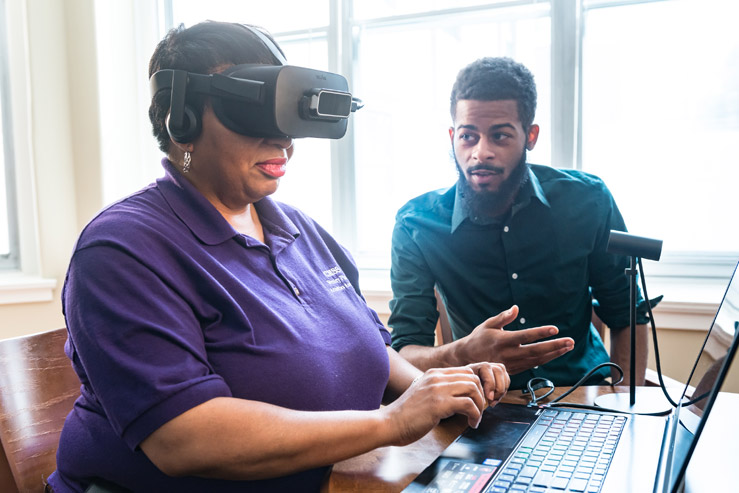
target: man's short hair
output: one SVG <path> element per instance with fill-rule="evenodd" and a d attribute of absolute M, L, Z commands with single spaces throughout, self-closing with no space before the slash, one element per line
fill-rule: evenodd
<path fill-rule="evenodd" d="M 458 74 L 451 93 L 450 108 L 452 119 L 456 117 L 456 107 L 459 100 L 497 101 L 502 100 L 515 100 L 522 125 L 526 131 L 533 122 L 536 109 L 537 93 L 533 75 L 525 66 L 507 57 L 487 57 L 479 59 L 460 70 Z"/>

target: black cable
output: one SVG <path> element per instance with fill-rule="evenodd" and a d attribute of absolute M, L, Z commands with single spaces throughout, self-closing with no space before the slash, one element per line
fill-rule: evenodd
<path fill-rule="evenodd" d="M 669 414 L 671 410 L 648 413 L 631 413 L 626 411 L 611 409 L 583 404 L 559 402 L 582 385 L 591 375 L 601 368 L 609 366 L 618 370 L 620 374 L 619 379 L 610 386 L 615 386 L 623 381 L 624 372 L 620 366 L 611 362 L 606 362 L 598 365 L 592 369 L 567 391 L 548 403 L 539 405 L 538 402 L 551 394 L 554 390 L 554 385 L 548 380 L 542 377 L 531 378 L 527 383 L 527 388 L 531 395 L 529 406 L 548 407 L 567 407 L 639 415 L 658 416 Z M 638 258 L 638 265 L 644 297 L 647 306 L 655 351 L 655 359 L 660 387 L 672 407 L 678 407 L 678 403 L 673 400 L 667 391 L 662 375 L 656 328 L 650 300 L 648 296 L 641 258 Z M 685 403 L 682 407 L 687 407 L 707 397 L 711 392 L 707 392 Z M 550 386 L 549 391 L 540 397 L 535 396 L 534 391 L 545 386 Z"/>
<path fill-rule="evenodd" d="M 559 402 L 565 397 L 582 385 L 591 375 L 601 368 L 609 366 L 616 369 L 620 374 L 618 380 L 610 386 L 615 386 L 623 381 L 623 369 L 618 365 L 611 362 L 604 362 L 593 368 L 567 391 L 556 398 L 549 403 L 539 405 L 538 402 L 551 394 L 554 390 L 554 385 L 548 380 L 542 377 L 537 377 L 530 379 L 527 383 L 527 387 L 532 396 L 531 401 L 528 406 L 535 406 L 544 408 L 549 407 L 562 407 L 591 410 L 606 412 L 626 414 L 636 414 L 648 416 L 659 416 L 669 414 L 671 410 L 648 413 L 633 413 L 626 411 L 577 403 Z M 542 387 L 541 382 L 548 383 L 550 386 L 549 391 L 540 397 L 535 396 L 534 391 Z"/>
<path fill-rule="evenodd" d="M 554 391 L 555 387 L 553 383 L 549 380 L 545 378 L 541 377 L 535 377 L 530 379 L 527 383 L 527 387 L 528 391 L 531 395 L 531 401 L 528 406 L 537 406 L 538 402 L 539 401 L 546 398 Z M 536 396 L 535 391 L 539 389 L 545 387 L 549 387 L 548 391 L 542 396 Z M 527 391 L 522 391 L 525 393 Z"/>
<path fill-rule="evenodd" d="M 610 362 L 605 362 L 598 365 L 592 369 L 584 376 L 577 382 L 567 391 L 553 400 L 550 404 L 556 403 L 571 393 L 579 387 L 594 373 L 601 368 L 609 366 L 617 369 L 620 374 L 619 380 L 612 384 L 612 386 L 615 386 L 622 382 L 624 374 L 620 366 L 614 363 Z"/>
<path fill-rule="evenodd" d="M 673 411 L 670 409 L 663 411 L 651 412 L 647 413 L 643 412 L 637 413 L 633 413 L 628 411 L 606 408 L 599 406 L 575 403 L 559 402 L 550 403 L 550 407 L 562 407 L 582 409 L 599 411 L 600 412 L 604 412 L 650 416 L 665 416 Z"/>
<path fill-rule="evenodd" d="M 666 386 L 663 380 L 658 345 L 658 341 L 656 327 L 652 310 L 647 291 L 645 278 L 642 263 L 642 259 L 638 257 L 638 265 L 640 273 L 641 282 L 648 311 L 654 346 L 655 356 L 655 360 L 658 378 L 660 386 L 666 398 L 673 407 L 678 407 L 678 403 L 674 401 L 666 390 Z M 710 392 L 707 392 L 702 395 L 683 404 L 684 407 L 694 404 L 707 397 Z"/>

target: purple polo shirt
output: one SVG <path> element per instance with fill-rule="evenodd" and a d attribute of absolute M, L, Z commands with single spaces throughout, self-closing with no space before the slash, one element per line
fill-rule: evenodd
<path fill-rule="evenodd" d="M 86 226 L 76 245 L 63 290 L 63 306 L 69 333 L 67 352 L 82 383 L 82 394 L 66 421 L 60 441 L 56 471 L 49 480 L 55 491 L 83 491 L 92 477 L 102 478 L 136 491 L 316 491 L 329 468 L 320 468 L 272 480 L 243 482 L 190 478 L 170 478 L 159 471 L 137 447 L 147 436 L 174 417 L 214 397 L 227 396 L 261 401 L 292 409 L 313 411 L 378 408 L 390 374 L 386 348 L 391 336 L 357 291 L 357 270 L 349 254 L 316 223 L 296 209 L 266 198 L 255 204 L 264 229 L 265 243 L 236 232 L 207 200 L 164 159 L 166 175 L 157 182 L 104 210 Z"/>

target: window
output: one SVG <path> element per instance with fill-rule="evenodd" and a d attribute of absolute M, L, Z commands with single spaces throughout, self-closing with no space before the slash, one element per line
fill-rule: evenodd
<path fill-rule="evenodd" d="M 698 277 L 707 275 L 707 252 L 712 252 L 716 259 L 727 258 L 718 266 L 721 277 L 730 275 L 739 251 L 739 230 L 734 223 L 736 184 L 739 179 L 739 148 L 725 143 L 736 142 L 739 136 L 739 39 L 733 33 L 739 13 L 739 3 L 729 0 L 675 0 L 652 2 L 585 2 L 582 68 L 582 128 L 580 161 L 584 170 L 593 172 L 604 179 L 612 191 L 631 231 L 662 239 L 665 256 L 657 273 L 678 262 L 699 261 L 703 264 L 690 275 Z"/>
<path fill-rule="evenodd" d="M 0 271 L 7 270 L 14 270 L 19 268 L 19 253 L 17 222 L 17 210 L 15 196 L 15 177 L 12 128 L 12 117 L 10 101 L 10 89 L 8 55 L 8 45 L 5 10 L 4 2 L 0 1 L 0 56 L 0 189 L 2 193 L 0 203 Z"/>
<path fill-rule="evenodd" d="M 421 18 L 409 19 L 392 15 L 393 8 L 380 9 L 376 4 L 373 10 L 382 17 L 353 20 L 355 41 L 353 89 L 367 104 L 354 118 L 354 161 L 356 180 L 356 221 L 357 225 L 355 253 L 364 268 L 387 269 L 389 262 L 389 250 L 395 213 L 407 200 L 431 190 L 448 187 L 456 181 L 456 170 L 451 158 L 448 132 L 451 122 L 449 96 L 456 74 L 462 67 L 478 58 L 492 54 L 510 56 L 527 65 L 534 73 L 539 86 L 538 119 L 549 118 L 550 24 L 548 5 L 527 2 L 517 7 L 474 9 L 456 8 L 427 13 Z M 549 143 L 546 133 L 529 157 L 537 162 L 549 162 Z M 366 2 L 354 2 L 358 6 L 367 7 Z"/>
<path fill-rule="evenodd" d="M 733 144 L 739 137 L 739 38 L 733 35 L 732 21 L 739 17 L 739 4 L 731 0 L 565 0 L 554 2 L 527 0 L 376 0 L 275 1 L 261 8 L 229 0 L 168 0 L 169 25 L 211 19 L 249 22 L 269 28 L 286 52 L 290 63 L 339 72 L 348 77 L 352 91 L 366 106 L 352 117 L 347 137 L 338 141 L 301 140 L 276 197 L 306 210 L 351 249 L 364 273 L 375 271 L 386 277 L 395 211 L 406 201 L 423 192 L 452 185 L 456 179 L 447 132 L 450 121 L 448 98 L 457 71 L 480 56 L 511 56 L 528 66 L 536 77 L 539 98 L 536 120 L 543 128 L 530 162 L 575 168 L 601 175 L 613 192 L 631 232 L 664 240 L 664 249 L 657 275 L 727 279 L 739 253 L 739 230 L 725 222 L 732 208 L 733 186 L 739 180 L 738 151 Z"/>

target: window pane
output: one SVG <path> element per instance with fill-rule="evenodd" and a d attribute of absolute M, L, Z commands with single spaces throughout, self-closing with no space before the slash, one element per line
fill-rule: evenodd
<path fill-rule="evenodd" d="M 0 1 L 0 269 L 13 269 L 18 267 L 18 247 L 15 190 L 13 167 L 12 132 L 9 77 L 8 64 L 8 42 L 5 26 L 6 18 L 4 2 Z"/>
<path fill-rule="evenodd" d="M 241 0 L 172 0 L 172 6 L 173 16 L 175 24 L 184 23 L 187 27 L 204 20 L 212 20 L 247 23 L 260 26 L 273 33 L 328 26 L 329 22 L 329 0 L 272 0 L 268 2 L 248 2 Z"/>
<path fill-rule="evenodd" d="M 586 13 L 583 57 L 583 169 L 601 176 L 610 187 L 632 232 L 664 240 L 664 251 L 739 251 L 739 230 L 733 223 L 733 213 L 736 209 L 736 184 L 739 178 L 739 99 L 739 38 L 735 35 L 739 4 L 733 0 L 684 0 L 596 9 Z"/>
<path fill-rule="evenodd" d="M 486 56 L 510 56 L 525 64 L 535 75 L 540 95 L 536 121 L 545 125 L 549 122 L 550 50 L 550 22 L 539 7 L 494 12 L 452 16 L 425 22 L 364 29 L 360 31 L 354 78 L 355 94 L 365 102 L 365 107 L 354 116 L 357 195 L 358 250 L 355 254 L 362 267 L 387 268 L 395 212 L 408 200 L 424 192 L 453 185 L 456 180 L 456 171 L 450 156 L 451 148 L 448 129 L 451 124 L 449 98 L 453 82 L 459 70 L 475 59 Z M 544 130 L 535 150 L 530 155 L 530 161 L 549 164 L 549 134 Z"/>
<path fill-rule="evenodd" d="M 2 200 L 0 200 L 0 257 L 7 256 L 10 252 L 8 204 L 8 198 L 10 195 L 6 187 L 6 174 L 5 149 L 3 137 L 4 135 L 5 116 L 2 98 L 0 96 L 0 189 Z"/>
<path fill-rule="evenodd" d="M 498 3 L 509 2 L 509 0 L 355 0 L 353 4 L 355 19 L 367 19 L 387 17 L 409 14 L 435 11 L 481 5 L 486 5 Z"/>
<path fill-rule="evenodd" d="M 330 139 L 303 138 L 294 140 L 294 153 L 288 164 L 286 175 L 280 181 L 279 187 L 273 198 L 294 205 L 317 221 L 328 231 L 332 233 L 332 191 Z M 312 39 L 292 41 L 277 39 L 290 64 L 309 67 L 319 70 L 328 70 L 328 50 L 325 37 L 321 36 Z"/>

